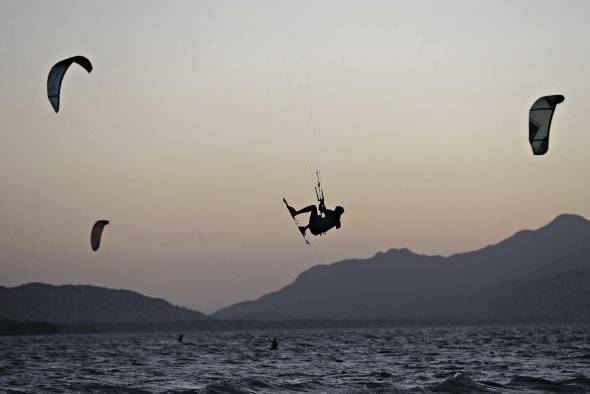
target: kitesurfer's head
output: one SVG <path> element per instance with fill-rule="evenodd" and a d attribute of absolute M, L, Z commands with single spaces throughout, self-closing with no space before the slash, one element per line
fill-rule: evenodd
<path fill-rule="evenodd" d="M 343 214 L 344 212 L 344 211 L 343 207 L 339 206 L 336 206 L 335 211 L 339 216 Z"/>

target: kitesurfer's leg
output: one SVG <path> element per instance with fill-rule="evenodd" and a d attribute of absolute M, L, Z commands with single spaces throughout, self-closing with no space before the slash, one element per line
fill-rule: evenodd
<path fill-rule="evenodd" d="M 286 205 L 288 210 L 289 210 L 289 212 L 294 219 L 297 213 L 297 211 L 292 207 L 288 205 Z"/>
<path fill-rule="evenodd" d="M 293 211 L 290 210 L 293 208 L 289 207 L 289 211 L 292 212 L 292 216 L 294 216 L 298 215 L 302 213 L 311 213 L 311 216 L 316 216 L 317 214 L 317 208 L 315 205 L 311 205 L 297 211 L 293 209 Z"/>
<path fill-rule="evenodd" d="M 307 226 L 299 226 L 299 229 L 303 236 L 305 236 L 306 230 L 310 228 L 311 224 L 314 222 L 318 215 L 317 212 L 317 207 L 314 205 L 310 205 L 300 210 L 295 212 L 295 216 L 296 215 L 309 212 L 310 213 L 309 222 Z"/>

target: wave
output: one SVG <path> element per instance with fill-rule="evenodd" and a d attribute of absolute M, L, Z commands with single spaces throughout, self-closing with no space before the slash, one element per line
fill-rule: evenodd
<path fill-rule="evenodd" d="M 74 384 L 69 387 L 72 391 L 77 392 L 91 393 L 110 394 L 152 394 L 152 392 L 147 390 L 136 388 L 132 388 L 124 386 L 118 385 L 113 385 L 94 383 L 89 383 L 85 384 Z"/>
<path fill-rule="evenodd" d="M 507 387 L 523 390 L 539 390 L 554 393 L 566 392 L 571 393 L 585 393 L 590 392 L 590 379 L 584 376 L 580 376 L 575 378 L 556 381 L 543 378 L 528 376 L 515 376 L 510 382 Z"/>
<path fill-rule="evenodd" d="M 489 387 L 492 385 L 478 382 L 473 379 L 465 373 L 461 372 L 455 372 L 452 376 L 447 378 L 442 382 L 430 386 L 428 389 L 433 392 L 456 393 L 492 393 L 499 392 L 495 388 L 500 388 L 498 384 L 493 385 L 497 387 Z"/>
<path fill-rule="evenodd" d="M 228 383 L 217 383 L 215 384 L 211 384 L 206 387 L 204 392 L 207 394 L 250 394 L 255 392 L 248 390 L 246 390 Z"/>

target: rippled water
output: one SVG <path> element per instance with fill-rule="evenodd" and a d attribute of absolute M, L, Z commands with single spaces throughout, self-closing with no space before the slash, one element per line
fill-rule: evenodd
<path fill-rule="evenodd" d="M 185 343 L 177 343 L 174 333 L 86 335 L 20 337 L 0 337 L 0 390 L 17 392 L 168 393 L 240 393 L 313 392 L 480 392 L 525 393 L 590 392 L 590 326 L 525 326 L 493 327 L 455 327 L 305 330 L 185 333 Z M 270 336 L 279 338 L 279 350 L 269 351 Z"/>

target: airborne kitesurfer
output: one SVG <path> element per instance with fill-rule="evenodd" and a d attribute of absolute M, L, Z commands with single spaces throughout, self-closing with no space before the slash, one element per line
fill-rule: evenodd
<path fill-rule="evenodd" d="M 289 212 L 295 221 L 299 229 L 307 244 L 310 245 L 306 237 L 306 231 L 309 230 L 311 234 L 316 235 L 324 234 L 332 228 L 340 229 L 341 223 L 340 219 L 345 210 L 340 206 L 336 206 L 334 210 L 327 209 L 325 205 L 325 200 L 323 191 L 319 177 L 319 172 L 316 171 L 317 181 L 317 185 L 315 188 L 316 196 L 319 203 L 317 207 L 314 205 L 310 205 L 299 210 L 297 210 L 288 204 L 285 198 L 283 200 Z M 308 225 L 300 226 L 296 216 L 303 213 L 310 213 Z"/>
<path fill-rule="evenodd" d="M 344 213 L 344 209 L 340 206 L 336 206 L 335 210 L 330 210 L 325 207 L 323 199 L 318 206 L 310 205 L 299 210 L 296 210 L 287 204 L 287 207 L 292 217 L 296 216 L 303 213 L 310 213 L 309 222 L 306 226 L 297 226 L 304 237 L 308 229 L 313 235 L 318 235 L 323 234 L 333 228 L 339 229 L 341 227 L 341 223 L 340 219 L 342 214 Z"/>

